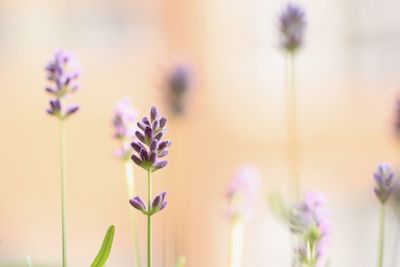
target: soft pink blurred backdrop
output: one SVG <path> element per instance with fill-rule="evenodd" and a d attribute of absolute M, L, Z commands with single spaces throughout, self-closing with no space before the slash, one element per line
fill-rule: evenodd
<path fill-rule="evenodd" d="M 188 114 L 181 118 L 170 117 L 169 136 L 173 143 L 168 170 L 155 173 L 156 192 L 166 187 L 170 193 L 170 205 L 165 213 L 155 216 L 157 266 L 167 259 L 166 266 L 173 266 L 172 244 L 187 257 L 188 267 L 227 266 L 228 229 L 222 214 L 224 187 L 237 166 L 248 163 L 258 166 L 263 176 L 262 194 L 259 198 L 256 217 L 249 223 L 246 233 L 245 266 L 289 266 L 289 240 L 286 228 L 281 226 L 269 211 L 266 202 L 268 192 L 280 191 L 287 194 L 283 81 L 283 56 L 277 48 L 276 14 L 285 2 L 281 1 L 196 0 L 114 1 L 55 1 L 45 0 L 27 1 L 1 0 L 0 5 L 0 130 L 1 144 L 0 167 L 0 266 L 8 267 L 10 262 L 22 263 L 28 254 L 36 265 L 60 263 L 59 145 L 58 122 L 45 114 L 48 96 L 44 92 L 45 79 L 44 66 L 54 50 L 60 47 L 73 51 L 79 57 L 83 69 L 82 90 L 74 97 L 83 109 L 67 123 L 68 211 L 69 255 L 71 266 L 89 266 L 97 251 L 108 224 L 116 224 L 116 238 L 108 266 L 134 266 L 123 165 L 112 156 L 116 143 L 112 139 L 111 120 L 113 104 L 128 95 L 143 116 L 152 104 L 161 105 L 161 112 L 167 112 L 162 91 L 164 73 L 173 61 L 183 59 L 191 62 L 195 72 L 195 84 L 190 99 Z M 305 46 L 297 59 L 300 127 L 301 135 L 301 176 L 304 190 L 319 190 L 328 195 L 334 229 L 330 266 L 366 266 L 375 261 L 375 246 L 377 223 L 377 204 L 372 195 L 372 173 L 379 162 L 400 163 L 400 149 L 392 130 L 394 103 L 400 81 L 400 56 L 399 3 L 394 0 L 375 1 L 365 0 L 311 1 L 301 1 L 307 9 L 309 26 Z M 388 222 L 388 249 L 397 228 L 396 220 Z M 144 189 L 144 173 L 136 167 L 135 172 L 142 193 Z"/>

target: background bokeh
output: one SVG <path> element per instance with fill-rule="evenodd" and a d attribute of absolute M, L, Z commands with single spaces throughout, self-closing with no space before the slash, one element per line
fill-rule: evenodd
<path fill-rule="evenodd" d="M 166 212 L 156 216 L 156 264 L 172 267 L 175 254 L 186 254 L 188 267 L 227 266 L 228 227 L 223 215 L 223 191 L 237 166 L 252 164 L 259 168 L 263 178 L 256 214 L 246 229 L 244 266 L 290 266 L 289 234 L 267 208 L 267 193 L 279 191 L 287 195 L 287 164 L 285 151 L 284 88 L 284 57 L 277 47 L 276 17 L 285 2 L 276 0 L 161 0 L 139 1 L 133 0 L 69 1 L 39 0 L 30 1 L 0 0 L 0 7 L 0 148 L 0 267 L 23 262 L 26 255 L 31 257 L 35 265 L 45 264 L 58 265 L 61 257 L 59 169 L 59 124 L 46 114 L 48 96 L 44 93 L 45 79 L 44 66 L 56 48 L 64 48 L 74 52 L 80 59 L 83 71 L 82 88 L 74 97 L 82 110 L 67 123 L 68 217 L 69 259 L 72 266 L 88 266 L 95 255 L 108 224 L 116 224 L 116 240 L 107 266 L 134 266 L 123 164 L 112 156 L 116 144 L 112 138 L 111 119 L 114 103 L 124 97 L 130 97 L 142 116 L 156 103 L 163 113 L 168 113 L 163 90 L 165 73 L 175 61 L 191 62 L 195 79 L 185 117 L 170 116 L 169 137 L 173 142 L 168 169 L 155 174 L 156 192 L 167 187 L 171 204 Z M 372 193 L 372 174 L 377 164 L 383 161 L 400 166 L 400 146 L 393 133 L 394 106 L 400 83 L 400 31 L 399 2 L 394 0 L 319 0 L 304 0 L 308 18 L 306 42 L 296 61 L 301 141 L 301 176 L 304 190 L 319 190 L 328 196 L 333 228 L 331 266 L 370 266 L 375 263 L 378 205 Z M 394 254 L 391 244 L 398 230 L 398 220 L 389 213 L 387 240 L 388 267 Z M 144 172 L 135 168 L 139 191 L 144 191 Z"/>

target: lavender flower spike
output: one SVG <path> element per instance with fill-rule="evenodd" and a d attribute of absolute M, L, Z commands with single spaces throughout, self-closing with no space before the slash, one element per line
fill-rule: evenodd
<path fill-rule="evenodd" d="M 304 36 L 306 25 L 305 17 L 305 13 L 301 6 L 297 5 L 293 3 L 288 3 L 279 17 L 280 42 L 281 48 L 289 52 L 296 52 L 300 48 L 303 43 Z"/>
<path fill-rule="evenodd" d="M 257 169 L 249 166 L 245 166 L 237 170 L 229 184 L 226 193 L 226 197 L 228 202 L 227 213 L 228 217 L 230 221 L 240 221 L 248 219 L 252 214 L 254 204 L 257 194 L 259 190 L 260 180 L 260 175 Z"/>
<path fill-rule="evenodd" d="M 291 230 L 297 237 L 297 242 L 295 250 L 294 266 L 324 266 L 327 259 L 327 251 L 330 235 L 330 225 L 327 212 L 325 205 L 326 201 L 323 195 L 316 193 L 307 193 L 303 201 L 301 202 L 292 209 L 290 216 L 290 224 Z"/>
<path fill-rule="evenodd" d="M 166 131 L 165 124 L 166 126 L 167 119 L 163 117 L 160 118 L 157 108 L 153 106 L 150 112 L 150 120 L 148 117 L 144 117 L 141 122 L 137 124 L 139 128 L 135 133 L 138 141 L 133 141 L 131 145 L 133 149 L 136 154 L 133 154 L 131 158 L 137 165 L 149 171 L 154 172 L 167 166 L 168 161 L 160 159 L 167 155 L 171 142 L 163 139 L 163 137 Z"/>
<path fill-rule="evenodd" d="M 79 89 L 80 85 L 78 81 L 80 74 L 80 67 L 72 53 L 62 50 L 58 50 L 54 53 L 53 60 L 52 58 L 45 68 L 48 74 L 48 79 L 52 84 L 52 86 L 47 87 L 46 91 L 52 94 L 58 98 L 61 98 Z"/>
<path fill-rule="evenodd" d="M 186 97 L 189 90 L 191 86 L 192 81 L 192 77 L 191 70 L 190 66 L 186 64 L 178 64 L 174 66 L 174 67 L 168 75 L 166 80 L 168 81 L 166 85 L 167 89 L 167 100 L 169 104 L 170 108 L 175 115 L 179 115 L 184 113 L 186 108 Z"/>
<path fill-rule="evenodd" d="M 49 86 L 46 87 L 46 91 L 52 95 L 54 99 L 50 101 L 50 107 L 47 111 L 47 113 L 62 120 L 67 118 L 78 111 L 79 107 L 75 105 L 66 106 L 64 102 L 65 98 L 80 88 L 78 79 L 80 75 L 80 69 L 74 56 L 70 53 L 62 50 L 57 50 L 50 62 L 46 65 L 47 78 L 49 82 Z"/>
<path fill-rule="evenodd" d="M 379 165 L 375 173 L 374 172 L 374 177 L 376 184 L 374 191 L 377 197 L 382 204 L 385 204 L 388 199 L 392 193 L 394 188 L 394 174 L 389 165 L 387 164 L 383 164 Z"/>
<path fill-rule="evenodd" d="M 136 122 L 138 116 L 138 112 L 133 108 L 131 100 L 129 98 L 125 98 L 118 102 L 115 107 L 112 122 L 114 129 L 114 138 L 119 141 L 120 141 L 121 145 L 116 151 L 116 157 L 123 159 L 129 159 L 131 155 L 130 147 L 129 145 L 131 140 L 134 138 L 135 134 L 134 134 L 137 127 Z"/>

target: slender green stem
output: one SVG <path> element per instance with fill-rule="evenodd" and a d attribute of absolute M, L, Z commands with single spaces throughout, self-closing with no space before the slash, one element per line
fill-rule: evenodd
<path fill-rule="evenodd" d="M 379 231 L 378 250 L 378 262 L 377 266 L 379 267 L 383 267 L 384 251 L 384 243 L 385 225 L 385 205 L 383 204 L 381 205 L 380 214 L 380 220 Z"/>
<path fill-rule="evenodd" d="M 244 227 L 243 222 L 237 221 L 232 221 L 230 227 L 231 227 L 230 232 L 230 240 L 229 261 L 229 267 L 240 267 L 242 264 L 242 253 L 243 247 Z"/>
<path fill-rule="evenodd" d="M 64 121 L 62 120 L 60 121 L 61 137 L 60 159 L 61 160 L 60 164 L 61 170 L 61 205 L 62 215 L 61 213 L 62 219 L 62 265 L 63 267 L 67 267 L 67 250 L 66 229 L 66 191 L 65 193 L 66 187 L 66 183 L 65 162 L 65 140 Z"/>
<path fill-rule="evenodd" d="M 147 267 L 151 267 L 152 265 L 152 221 L 151 214 L 148 214 L 147 217 Z M 148 210 L 150 213 L 151 207 L 152 187 L 151 174 L 151 170 L 148 170 L 148 192 L 147 196 L 148 200 Z"/>
<path fill-rule="evenodd" d="M 134 249 L 135 267 L 141 267 L 141 263 L 140 248 L 138 234 L 137 224 L 137 220 L 135 210 L 131 209 L 130 210 L 130 215 L 132 226 L 132 234 Z M 132 164 L 130 160 L 125 160 L 125 171 L 127 183 L 128 193 L 128 197 L 131 198 L 135 195 L 135 182 Z"/>
<path fill-rule="evenodd" d="M 297 102 L 295 80 L 294 52 L 287 52 L 286 73 L 286 103 L 287 125 L 287 135 L 288 157 L 289 167 L 288 169 L 291 189 L 291 193 L 293 200 L 297 201 L 299 199 L 301 190 L 300 188 L 299 161 L 299 147 L 298 132 L 297 109 Z"/>

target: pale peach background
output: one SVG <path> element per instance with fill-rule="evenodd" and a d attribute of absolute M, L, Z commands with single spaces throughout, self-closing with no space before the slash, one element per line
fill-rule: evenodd
<path fill-rule="evenodd" d="M 49 97 L 43 91 L 45 80 L 44 66 L 55 48 L 61 47 L 75 52 L 83 67 L 82 90 L 72 99 L 83 108 L 67 125 L 68 205 L 69 266 L 89 266 L 98 249 L 107 225 L 116 224 L 116 238 L 108 266 L 133 266 L 127 196 L 122 164 L 111 156 L 115 147 L 110 122 L 114 103 L 124 97 L 129 96 L 142 115 L 148 112 L 150 105 L 158 104 L 162 112 L 169 114 L 162 95 L 163 74 L 173 61 L 186 60 L 192 63 L 195 74 L 195 84 L 190 99 L 188 114 L 180 119 L 170 116 L 169 137 L 173 142 L 168 169 L 155 174 L 156 192 L 169 189 L 170 207 L 155 218 L 157 266 L 162 266 L 162 259 L 167 259 L 165 266 L 173 266 L 171 247 L 162 244 L 173 243 L 173 229 L 179 228 L 177 243 L 178 253 L 187 255 L 189 267 L 227 266 L 228 228 L 222 214 L 224 187 L 237 166 L 244 164 L 257 165 L 263 177 L 263 184 L 257 207 L 257 213 L 246 229 L 245 266 L 289 266 L 289 240 L 287 232 L 270 213 L 266 204 L 267 193 L 279 190 L 287 194 L 283 81 L 283 56 L 277 48 L 276 15 L 284 1 L 239 0 L 63 1 L 38 0 L 34 1 L 1 0 L 0 5 L 0 130 L 1 144 L 0 167 L 0 266 L 10 266 L 11 262 L 22 263 L 26 255 L 30 255 L 35 265 L 60 263 L 59 130 L 57 121 L 45 114 Z M 303 1 L 309 14 L 306 46 L 297 58 L 299 107 L 302 157 L 301 177 L 304 189 L 322 191 L 328 196 L 333 229 L 331 266 L 373 266 L 375 259 L 377 220 L 377 204 L 371 192 L 373 184 L 371 174 L 379 162 L 399 163 L 400 147 L 393 135 L 394 104 L 400 82 L 399 70 L 400 18 L 397 14 L 399 4 L 394 0 L 375 1 L 339 0 Z M 395 219 L 388 222 L 388 243 L 392 242 L 397 226 Z M 135 167 L 140 193 L 144 193 L 144 172 Z M 392 253 L 388 244 L 388 265 Z M 178 228 L 171 224 L 178 220 Z M 142 220 L 139 228 L 145 230 Z"/>

